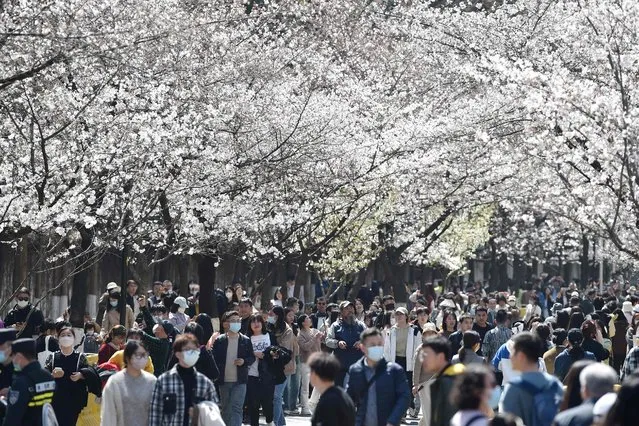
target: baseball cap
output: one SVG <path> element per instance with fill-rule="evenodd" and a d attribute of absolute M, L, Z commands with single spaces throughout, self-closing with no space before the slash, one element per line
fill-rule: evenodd
<path fill-rule="evenodd" d="M 17 335 L 16 329 L 14 328 L 2 328 L 4 329 L 0 329 L 0 344 L 3 344 L 7 342 L 11 342 L 15 340 Z"/>
<path fill-rule="evenodd" d="M 622 305 L 622 311 L 625 313 L 629 313 L 633 311 L 633 306 L 631 302 L 629 301 L 625 301 Z"/>
<path fill-rule="evenodd" d="M 511 295 L 507 298 L 507 301 L 515 301 L 517 300 L 516 297 L 517 296 Z"/>
<path fill-rule="evenodd" d="M 579 293 L 577 291 L 573 291 L 571 294 L 571 297 L 579 297 Z"/>
<path fill-rule="evenodd" d="M 339 309 L 341 310 L 349 306 L 349 305 L 354 307 L 354 305 L 351 301 L 345 300 L 346 301 L 342 301 L 339 305 Z"/>
<path fill-rule="evenodd" d="M 399 313 L 405 315 L 407 318 L 409 314 L 407 309 L 404 307 L 400 307 L 395 310 L 395 313 Z"/>
<path fill-rule="evenodd" d="M 109 282 L 106 287 L 107 291 L 110 291 L 118 287 L 117 283 L 113 282 Z"/>

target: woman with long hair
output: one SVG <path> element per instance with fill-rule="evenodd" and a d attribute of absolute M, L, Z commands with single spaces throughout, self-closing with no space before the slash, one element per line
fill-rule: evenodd
<path fill-rule="evenodd" d="M 126 330 L 133 328 L 134 319 L 134 313 L 130 306 L 124 302 L 121 302 L 120 293 L 114 291 L 109 294 L 109 300 L 106 311 L 103 316 L 101 326 L 103 335 L 110 332 L 113 327 L 119 325 L 123 325 Z M 125 319 L 125 324 L 120 323 L 120 303 L 125 303 L 126 316 Z"/>
<path fill-rule="evenodd" d="M 563 398 L 559 411 L 564 411 L 577 406 L 581 404 L 583 401 L 581 394 L 581 387 L 579 377 L 582 370 L 589 365 L 596 361 L 589 359 L 587 360 L 581 360 L 574 363 L 570 368 L 563 381 L 563 383 L 566 387 Z"/>
<path fill-rule="evenodd" d="M 366 314 L 363 302 L 361 299 L 357 298 L 354 303 L 355 307 L 355 319 L 356 319 L 363 322 Z"/>
<path fill-rule="evenodd" d="M 593 353 L 598 361 L 602 361 L 608 359 L 611 353 L 603 347 L 603 338 L 602 334 L 597 332 L 597 328 L 593 320 L 585 320 L 581 326 L 581 329 L 584 339 L 582 346 L 584 350 L 588 351 Z"/>
<path fill-rule="evenodd" d="M 274 407 L 275 379 L 274 375 L 270 371 L 269 366 L 264 358 L 264 351 L 276 344 L 276 339 L 275 335 L 267 331 L 267 327 L 262 314 L 254 314 L 249 317 L 249 328 L 246 335 L 251 339 L 256 360 L 249 368 L 246 400 L 248 404 L 248 409 L 251 426 L 259 426 L 259 415 L 260 407 L 262 408 L 267 424 L 273 422 Z"/>
<path fill-rule="evenodd" d="M 459 410 L 452 418 L 450 422 L 450 426 L 487 426 L 489 419 L 492 415 L 492 410 L 489 405 L 489 401 L 497 384 L 493 372 L 484 366 L 478 365 L 474 365 L 469 367 L 461 374 L 456 377 L 452 392 L 450 396 L 451 400 Z"/>
<path fill-rule="evenodd" d="M 563 352 L 559 354 L 555 360 L 554 367 L 554 373 L 559 379 L 563 381 L 571 367 L 575 363 L 583 359 L 595 361 L 596 359 L 593 353 L 584 350 L 582 346 L 583 340 L 583 335 L 580 329 L 570 329 L 567 336 L 568 346 Z"/>
<path fill-rule="evenodd" d="M 604 426 L 629 426 L 637 424 L 639 417 L 639 378 L 635 377 L 631 377 L 623 383 L 617 395 L 617 399 L 609 411 L 604 422 Z"/>
<path fill-rule="evenodd" d="M 287 349 L 292 355 L 296 352 L 297 341 L 291 327 L 286 322 L 284 309 L 279 306 L 274 306 L 271 310 L 268 315 L 269 330 L 275 337 L 277 345 Z M 296 364 L 293 355 L 291 361 L 285 366 L 284 372 L 286 377 L 284 382 L 275 386 L 274 399 L 274 422 L 275 426 L 282 426 L 286 425 L 283 410 L 283 398 L 284 390 L 288 385 L 289 379 L 296 369 Z"/>
<path fill-rule="evenodd" d="M 312 327 L 312 319 L 303 313 L 297 320 L 299 331 L 297 338 L 300 351 L 300 366 L 301 388 L 300 393 L 301 415 L 311 415 L 309 404 L 310 369 L 307 363 L 308 358 L 314 353 L 321 351 L 321 343 L 323 336 L 320 332 Z"/>
<path fill-rule="evenodd" d="M 465 365 L 476 364 L 485 364 L 486 362 L 485 358 L 477 355 L 477 351 L 481 348 L 481 341 L 479 333 L 470 329 L 469 331 L 464 332 L 462 339 L 462 346 L 459 350 L 459 353 L 453 356 L 452 360 L 452 364 L 461 363 Z"/>
<path fill-rule="evenodd" d="M 458 321 L 455 312 L 449 310 L 445 310 L 443 314 L 442 321 L 442 330 L 439 334 L 445 337 L 449 338 L 451 334 L 457 331 Z"/>
<path fill-rule="evenodd" d="M 102 344 L 98 352 L 98 365 L 109 361 L 110 358 L 118 351 L 122 348 L 126 340 L 127 330 L 124 326 L 116 325 L 110 331 L 108 335 Z"/>
<path fill-rule="evenodd" d="M 524 322 L 527 323 L 534 317 L 540 317 L 541 319 L 543 313 L 541 305 L 539 299 L 540 298 L 536 295 L 532 295 L 526 307 L 526 312 L 524 318 Z"/>

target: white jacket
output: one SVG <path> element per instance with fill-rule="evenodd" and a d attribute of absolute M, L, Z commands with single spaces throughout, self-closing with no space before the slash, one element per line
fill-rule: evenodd
<path fill-rule="evenodd" d="M 421 340 L 418 329 L 413 325 L 409 325 L 406 348 L 406 371 L 413 371 L 415 353 L 418 346 L 422 343 Z M 396 325 L 384 332 L 384 356 L 387 361 L 392 362 L 396 361 L 397 327 Z"/>

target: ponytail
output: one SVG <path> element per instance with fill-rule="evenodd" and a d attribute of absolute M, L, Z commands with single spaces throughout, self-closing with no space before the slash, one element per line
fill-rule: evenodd
<path fill-rule="evenodd" d="M 573 361 L 577 361 L 583 359 L 585 355 L 585 352 L 581 346 L 582 345 L 575 345 L 569 349 L 568 353 L 573 360 Z"/>
<path fill-rule="evenodd" d="M 467 349 L 464 347 L 463 347 L 459 349 L 458 353 L 460 362 L 463 363 L 466 358 L 467 354 Z"/>

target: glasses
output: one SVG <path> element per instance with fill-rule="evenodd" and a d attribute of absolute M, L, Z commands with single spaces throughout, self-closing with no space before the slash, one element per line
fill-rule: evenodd
<path fill-rule="evenodd" d="M 17 300 L 20 301 L 27 301 L 30 299 L 27 297 L 18 297 Z"/>

